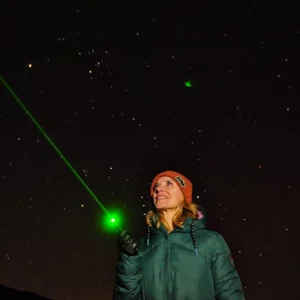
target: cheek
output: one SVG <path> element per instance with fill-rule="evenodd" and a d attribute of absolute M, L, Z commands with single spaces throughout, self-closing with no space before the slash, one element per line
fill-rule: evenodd
<path fill-rule="evenodd" d="M 176 194 L 176 200 L 180 203 L 182 203 L 184 201 L 184 197 L 181 191 L 178 191 Z"/>
<path fill-rule="evenodd" d="M 153 194 L 152 199 L 152 200 L 155 205 L 155 194 Z"/>

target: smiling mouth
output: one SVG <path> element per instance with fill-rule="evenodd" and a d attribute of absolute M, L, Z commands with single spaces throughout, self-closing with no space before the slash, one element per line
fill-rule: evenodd
<path fill-rule="evenodd" d="M 156 202 L 163 199 L 168 199 L 166 197 L 160 196 L 158 197 L 156 197 Z"/>

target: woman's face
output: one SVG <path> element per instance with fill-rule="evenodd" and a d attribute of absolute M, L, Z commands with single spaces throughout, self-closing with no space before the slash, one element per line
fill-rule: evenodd
<path fill-rule="evenodd" d="M 153 199 L 156 209 L 177 209 L 179 206 L 184 200 L 184 196 L 177 184 L 176 184 L 172 178 L 166 176 L 158 179 L 154 187 Z"/>

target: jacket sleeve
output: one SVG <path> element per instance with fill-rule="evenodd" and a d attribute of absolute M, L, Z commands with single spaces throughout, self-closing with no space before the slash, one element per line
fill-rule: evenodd
<path fill-rule="evenodd" d="M 245 300 L 241 281 L 237 271 L 234 265 L 234 262 L 228 246 L 226 242 L 223 237 L 218 233 L 214 238 L 212 249 L 212 262 L 211 269 L 214 282 L 215 295 L 217 300 Z"/>
<path fill-rule="evenodd" d="M 141 258 L 140 254 L 134 256 L 130 256 L 124 253 L 120 253 L 120 257 L 117 264 L 116 271 L 116 279 L 113 298 L 115 300 L 141 300 Z"/>

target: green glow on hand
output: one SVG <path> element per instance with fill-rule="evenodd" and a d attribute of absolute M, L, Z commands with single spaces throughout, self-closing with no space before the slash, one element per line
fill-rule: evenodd
<path fill-rule="evenodd" d="M 99 200 L 97 197 L 88 186 L 68 161 L 66 158 L 43 129 L 36 120 L 26 107 L 17 96 L 5 80 L 0 76 L 0 80 L 14 98 L 37 127 L 48 141 L 50 144 L 58 154 L 63 160 L 77 178 L 86 189 L 92 197 L 99 205 L 106 214 L 110 224 L 113 224 L 110 226 L 116 229 L 121 224 L 120 220 L 118 220 L 117 216 L 113 216 L 109 213 L 105 207 Z"/>
<path fill-rule="evenodd" d="M 189 81 L 185 81 L 184 83 L 186 87 L 192 87 L 192 85 L 191 80 L 187 80 Z"/>
<path fill-rule="evenodd" d="M 123 224 L 123 219 L 124 221 L 123 215 L 117 210 L 111 210 L 110 215 L 106 215 L 101 218 L 102 219 L 101 224 L 101 228 L 109 232 L 113 232 L 116 231 L 117 228 L 121 228 Z"/>

